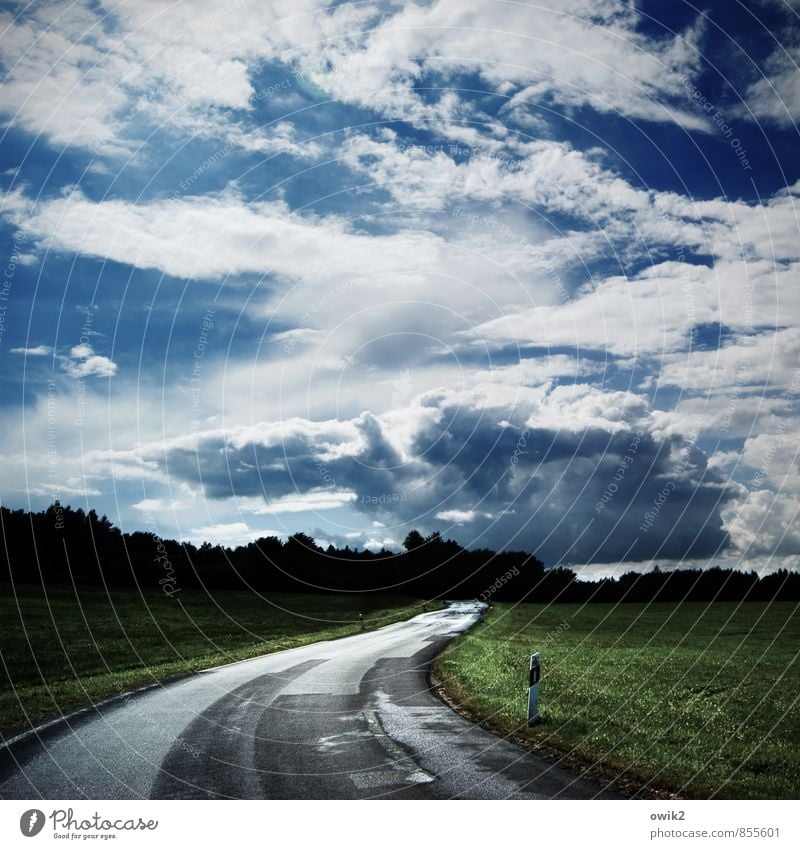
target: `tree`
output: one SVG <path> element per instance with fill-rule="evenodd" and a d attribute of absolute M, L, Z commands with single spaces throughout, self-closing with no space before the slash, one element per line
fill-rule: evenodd
<path fill-rule="evenodd" d="M 416 530 L 411 530 L 407 535 L 403 543 L 404 547 L 408 552 L 418 548 L 424 544 L 425 540 L 421 533 Z"/>
<path fill-rule="evenodd" d="M 306 551 L 321 551 L 313 538 L 302 532 L 297 532 L 289 537 L 287 541 L 287 547 L 291 550 L 298 547 Z"/>

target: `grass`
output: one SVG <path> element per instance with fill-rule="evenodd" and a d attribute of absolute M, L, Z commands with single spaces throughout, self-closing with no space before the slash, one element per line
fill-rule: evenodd
<path fill-rule="evenodd" d="M 522 738 L 545 751 L 562 753 L 573 761 L 621 776 L 620 780 L 643 788 L 663 788 L 689 798 L 797 798 L 800 793 L 800 712 L 798 708 L 800 617 L 796 603 L 750 603 L 739 604 L 561 605 L 495 604 L 487 620 L 448 648 L 437 661 L 435 673 L 454 702 L 498 732 Z M 540 723 L 527 729 L 527 672 L 530 653 L 541 652 Z"/>
<path fill-rule="evenodd" d="M 349 595 L 277 594 L 262 597 L 249 592 L 217 591 L 212 597 L 202 591 L 184 591 L 170 598 L 158 591 L 143 595 L 134 591 L 58 588 L 0 585 L 0 658 L 3 670 L 0 692 L 0 728 L 11 733 L 50 716 L 133 687 L 187 672 L 315 642 L 345 636 L 362 630 L 357 614 L 363 613 L 366 631 L 421 613 L 420 603 L 398 597 Z"/>

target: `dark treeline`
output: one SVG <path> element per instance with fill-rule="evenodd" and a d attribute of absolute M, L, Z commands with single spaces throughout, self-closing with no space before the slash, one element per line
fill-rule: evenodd
<path fill-rule="evenodd" d="M 270 592 L 387 592 L 422 598 L 470 598 L 546 602 L 604 602 L 786 600 L 800 600 L 800 574 L 783 570 L 761 578 L 753 572 L 722 569 L 629 572 L 618 579 L 578 580 L 574 572 L 564 568 L 547 569 L 535 556 L 525 552 L 494 552 L 483 549 L 466 549 L 436 533 L 425 538 L 414 530 L 406 536 L 404 553 L 318 547 L 312 538 L 298 532 L 284 541 L 272 536 L 232 549 L 205 543 L 200 546 L 168 540 L 147 532 L 122 533 L 106 517 L 56 503 L 38 514 L 0 507 L 4 545 L 0 554 L 0 580 L 25 583 L 38 582 L 160 589 L 170 596 L 189 588 L 228 589 L 253 589 Z"/>

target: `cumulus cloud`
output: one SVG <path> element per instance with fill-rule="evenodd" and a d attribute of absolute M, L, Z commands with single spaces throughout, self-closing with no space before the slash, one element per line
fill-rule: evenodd
<path fill-rule="evenodd" d="M 87 344 L 82 344 L 72 347 L 67 355 L 55 354 L 62 368 L 73 377 L 80 379 L 88 377 L 112 377 L 117 373 L 118 365 L 106 356 L 96 354 L 91 346 Z M 54 355 L 54 349 L 46 345 L 40 345 L 29 348 L 10 348 L 10 353 L 36 358 Z"/>
<path fill-rule="evenodd" d="M 306 510 L 346 503 L 385 526 L 384 537 L 400 537 L 403 530 L 415 526 L 428 531 L 440 526 L 466 543 L 534 549 L 549 562 L 581 562 L 709 555 L 729 544 L 720 513 L 735 494 L 698 449 L 678 436 L 656 438 L 646 399 L 624 392 L 606 393 L 585 385 L 554 388 L 516 408 L 478 391 L 460 396 L 444 391 L 422 395 L 412 407 L 379 417 L 367 413 L 348 421 L 313 422 L 302 419 L 196 434 L 142 447 L 134 452 L 142 462 L 162 466 L 174 481 L 200 488 L 211 499 L 246 498 L 250 512 L 269 513 L 296 502 Z M 260 509 L 253 499 L 265 499 Z"/>
<path fill-rule="evenodd" d="M 789 398 L 781 398 L 782 416 L 774 419 L 759 433 L 748 436 L 739 457 L 731 458 L 739 467 L 739 477 L 744 483 L 729 511 L 727 521 L 732 539 L 737 549 L 749 556 L 767 555 L 786 556 L 800 553 L 800 537 L 797 520 L 800 513 L 800 446 L 795 435 L 793 409 L 799 387 L 796 382 L 790 390 Z"/>
<path fill-rule="evenodd" d="M 96 354 L 89 344 L 81 344 L 70 349 L 69 357 L 62 358 L 63 368 L 72 376 L 78 379 L 89 377 L 112 377 L 117 373 L 118 365 L 106 356 Z"/>
<path fill-rule="evenodd" d="M 738 550 L 749 556 L 766 555 L 780 556 L 797 555 L 800 550 L 800 533 L 797 521 L 800 510 L 800 498 L 787 498 L 768 489 L 761 489 L 742 495 L 728 523 L 731 536 Z"/>

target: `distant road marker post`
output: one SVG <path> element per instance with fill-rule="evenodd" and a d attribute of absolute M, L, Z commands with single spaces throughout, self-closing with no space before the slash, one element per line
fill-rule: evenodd
<path fill-rule="evenodd" d="M 537 652 L 530 656 L 529 679 L 528 712 L 528 726 L 534 725 L 538 718 L 538 696 L 540 673 L 540 654 Z"/>

